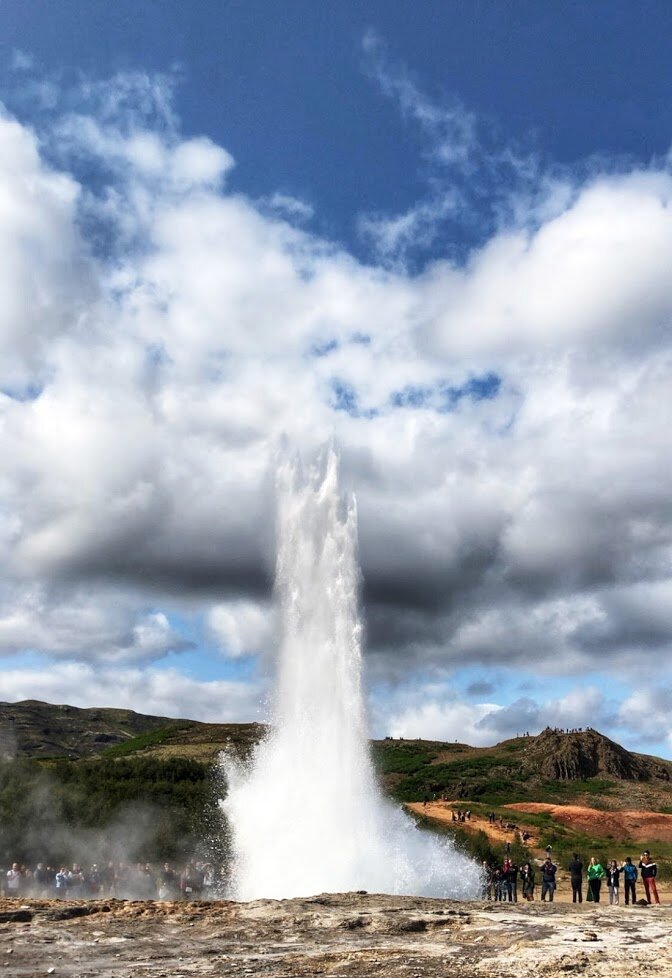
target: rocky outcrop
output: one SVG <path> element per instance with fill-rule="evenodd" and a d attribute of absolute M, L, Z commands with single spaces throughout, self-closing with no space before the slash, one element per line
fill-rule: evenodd
<path fill-rule="evenodd" d="M 629 752 L 597 731 L 590 729 L 568 733 L 547 728 L 532 742 L 524 762 L 524 770 L 528 776 L 551 780 L 572 781 L 601 777 L 632 781 L 648 781 L 655 777 L 662 778 L 668 773 L 663 766 Z"/>

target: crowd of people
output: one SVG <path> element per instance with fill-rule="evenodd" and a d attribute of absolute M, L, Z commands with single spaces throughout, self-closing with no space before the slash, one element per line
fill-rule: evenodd
<path fill-rule="evenodd" d="M 646 849 L 642 854 L 636 866 L 629 855 L 620 864 L 614 859 L 608 861 L 604 868 L 596 857 L 591 857 L 584 872 L 584 864 L 578 854 L 574 854 L 567 867 L 571 885 L 573 903 L 582 903 L 584 898 L 584 883 L 586 883 L 586 901 L 599 903 L 601 899 L 603 882 L 607 888 L 609 904 L 619 904 L 622 889 L 626 906 L 637 902 L 637 884 L 640 880 L 644 889 L 644 899 L 647 904 L 660 903 L 656 882 L 657 864 Z M 553 901 L 557 886 L 558 867 L 552 860 L 551 847 L 547 847 L 547 858 L 538 866 L 529 861 L 518 867 L 507 854 L 500 865 L 494 865 L 484 860 L 482 868 L 482 899 L 517 903 L 520 888 L 523 899 L 534 901 L 537 881 L 540 885 L 540 897 L 542 901 Z"/>
<path fill-rule="evenodd" d="M 15 862 L 7 869 L 0 868 L 0 896 L 72 899 L 92 899 L 99 898 L 185 900 L 216 898 L 222 891 L 224 881 L 220 870 L 209 862 L 189 860 L 180 871 L 167 861 L 160 866 L 145 862 L 130 863 L 112 862 L 84 867 L 78 863 L 56 867 L 39 861 L 34 868 Z M 586 867 L 576 852 L 567 865 L 573 902 L 581 904 L 585 900 L 599 904 L 606 887 L 609 904 L 619 904 L 621 891 L 626 905 L 637 903 L 637 883 L 642 882 L 646 904 L 660 903 L 656 882 L 657 864 L 646 849 L 636 865 L 628 855 L 620 864 L 613 858 L 603 867 L 596 857 L 591 857 Z M 556 891 L 558 866 L 553 862 L 550 845 L 544 861 L 527 861 L 520 867 L 512 860 L 508 843 L 502 864 L 482 863 L 481 897 L 486 900 L 517 902 L 520 894 L 523 900 L 534 901 L 538 886 L 541 900 L 552 902 Z M 466 817 L 471 813 L 459 813 Z"/>
<path fill-rule="evenodd" d="M 0 869 L 0 894 L 7 897 L 30 897 L 48 899 L 91 899 L 100 898 L 186 900 L 215 898 L 221 887 L 221 874 L 211 862 L 188 861 L 180 870 L 167 861 L 159 866 L 145 862 L 130 863 L 118 862 L 84 865 L 78 864 L 54 866 L 40 861 L 33 868 L 14 861 L 8 869 Z"/>

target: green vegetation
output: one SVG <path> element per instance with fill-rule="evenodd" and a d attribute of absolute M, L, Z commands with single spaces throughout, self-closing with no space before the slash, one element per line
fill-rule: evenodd
<path fill-rule="evenodd" d="M 372 754 L 378 771 L 381 775 L 392 774 L 414 774 L 423 769 L 433 761 L 437 752 L 430 749 L 428 744 L 405 741 L 381 741 L 372 743 Z"/>
<path fill-rule="evenodd" d="M 528 798 L 528 793 L 522 784 L 522 763 L 513 753 L 517 750 L 516 741 L 506 745 L 501 753 L 482 753 L 459 746 L 454 759 L 438 761 L 439 756 L 452 752 L 448 745 L 414 741 L 383 741 L 373 744 L 373 757 L 378 771 L 387 787 L 398 800 L 408 802 L 421 800 L 426 796 L 448 794 L 452 797 L 478 798 L 493 803 L 508 801 L 512 795 L 512 785 L 516 784 L 517 798 Z M 459 756 L 468 752 L 468 756 Z"/>
<path fill-rule="evenodd" d="M 610 778 L 604 776 L 560 778 L 544 776 L 544 769 L 558 744 L 549 738 L 546 752 L 540 750 L 540 738 L 516 738 L 491 748 L 484 749 L 415 740 L 389 740 L 374 742 L 372 752 L 377 770 L 386 790 L 401 802 L 421 801 L 426 797 L 446 797 L 480 802 L 491 808 L 514 801 L 545 802 L 551 801 L 561 804 L 583 803 L 596 808 L 609 808 L 627 793 L 632 783 L 617 776 Z M 668 782 L 652 779 L 648 781 L 654 791 L 666 790 Z M 665 811 L 658 799 L 654 810 Z"/>
<path fill-rule="evenodd" d="M 161 745 L 173 738 L 178 732 L 190 729 L 191 724 L 175 725 L 148 732 L 106 749 L 102 756 L 112 758 L 125 757 L 147 749 Z"/>
<path fill-rule="evenodd" d="M 492 865 L 501 864 L 503 857 L 502 849 L 493 844 L 484 831 L 471 832 L 455 823 L 438 823 L 423 816 L 415 816 L 419 828 L 450 837 L 455 841 L 458 850 L 479 863 L 486 861 Z M 529 849 L 516 840 L 511 841 L 510 858 L 519 866 L 532 859 L 532 855 Z"/>
<path fill-rule="evenodd" d="M 180 860 L 193 852 L 216 856 L 225 850 L 225 832 L 217 803 L 217 754 L 222 748 L 246 759 L 265 732 L 258 724 L 206 724 L 104 709 L 84 710 L 29 701 L 19 704 L 0 704 L 0 732 L 9 730 L 19 755 L 14 761 L 0 761 L 0 863 L 16 858 L 24 861 L 123 858 Z M 672 814 L 672 763 L 629 753 L 595 731 L 569 734 L 548 729 L 535 737 L 518 737 L 486 749 L 432 741 L 387 739 L 371 744 L 372 756 L 385 791 L 401 802 L 444 796 L 482 816 L 493 810 L 507 820 L 533 826 L 536 852 L 551 844 L 555 861 L 564 866 L 575 850 L 587 860 L 593 854 L 601 858 L 639 857 L 642 843 L 585 836 L 555 822 L 550 814 L 522 815 L 502 807 L 515 801 L 585 804 L 598 809 L 638 807 Z M 461 825 L 422 820 L 424 827 L 454 835 L 463 850 L 478 859 L 500 858 L 484 833 L 470 832 Z M 651 840 L 663 876 L 672 862 L 672 846 Z M 519 863 L 529 855 L 511 836 L 512 854 Z"/>
<path fill-rule="evenodd" d="M 159 759 L 142 757 L 74 761 L 58 760 L 43 764 L 30 759 L 0 762 L 0 862 L 16 859 L 29 862 L 41 859 L 57 862 L 83 858 L 83 851 L 94 862 L 114 858 L 160 860 L 185 858 L 188 854 L 199 851 L 214 855 L 222 843 L 222 826 L 216 801 L 216 773 L 211 765 L 184 758 Z"/>

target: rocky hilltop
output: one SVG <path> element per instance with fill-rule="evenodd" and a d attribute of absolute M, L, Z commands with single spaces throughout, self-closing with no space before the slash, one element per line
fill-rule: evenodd
<path fill-rule="evenodd" d="M 445 797 L 456 800 L 478 801 L 493 807 L 516 800 L 571 804 L 588 803 L 598 796 L 606 806 L 663 809 L 672 805 L 672 761 L 631 752 L 594 730 L 564 731 L 547 728 L 538 735 L 517 737 L 487 748 L 475 748 L 462 744 L 387 739 L 374 744 L 374 752 L 386 789 L 401 801 L 412 802 Z"/>
<path fill-rule="evenodd" d="M 583 780 L 599 777 L 604 777 L 630 781 L 648 781 L 655 780 L 670 781 L 670 765 L 655 758 L 638 755 L 632 753 L 592 728 L 580 731 L 563 732 L 547 728 L 532 740 L 523 763 L 524 772 L 529 775 L 562 781 Z"/>

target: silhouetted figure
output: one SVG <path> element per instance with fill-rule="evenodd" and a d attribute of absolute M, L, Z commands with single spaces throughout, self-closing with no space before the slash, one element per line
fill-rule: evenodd
<path fill-rule="evenodd" d="M 577 903 L 581 903 L 583 899 L 582 895 L 583 875 L 583 863 L 580 859 L 577 853 L 573 853 L 573 857 L 568 866 L 572 890 L 572 902 Z"/>

